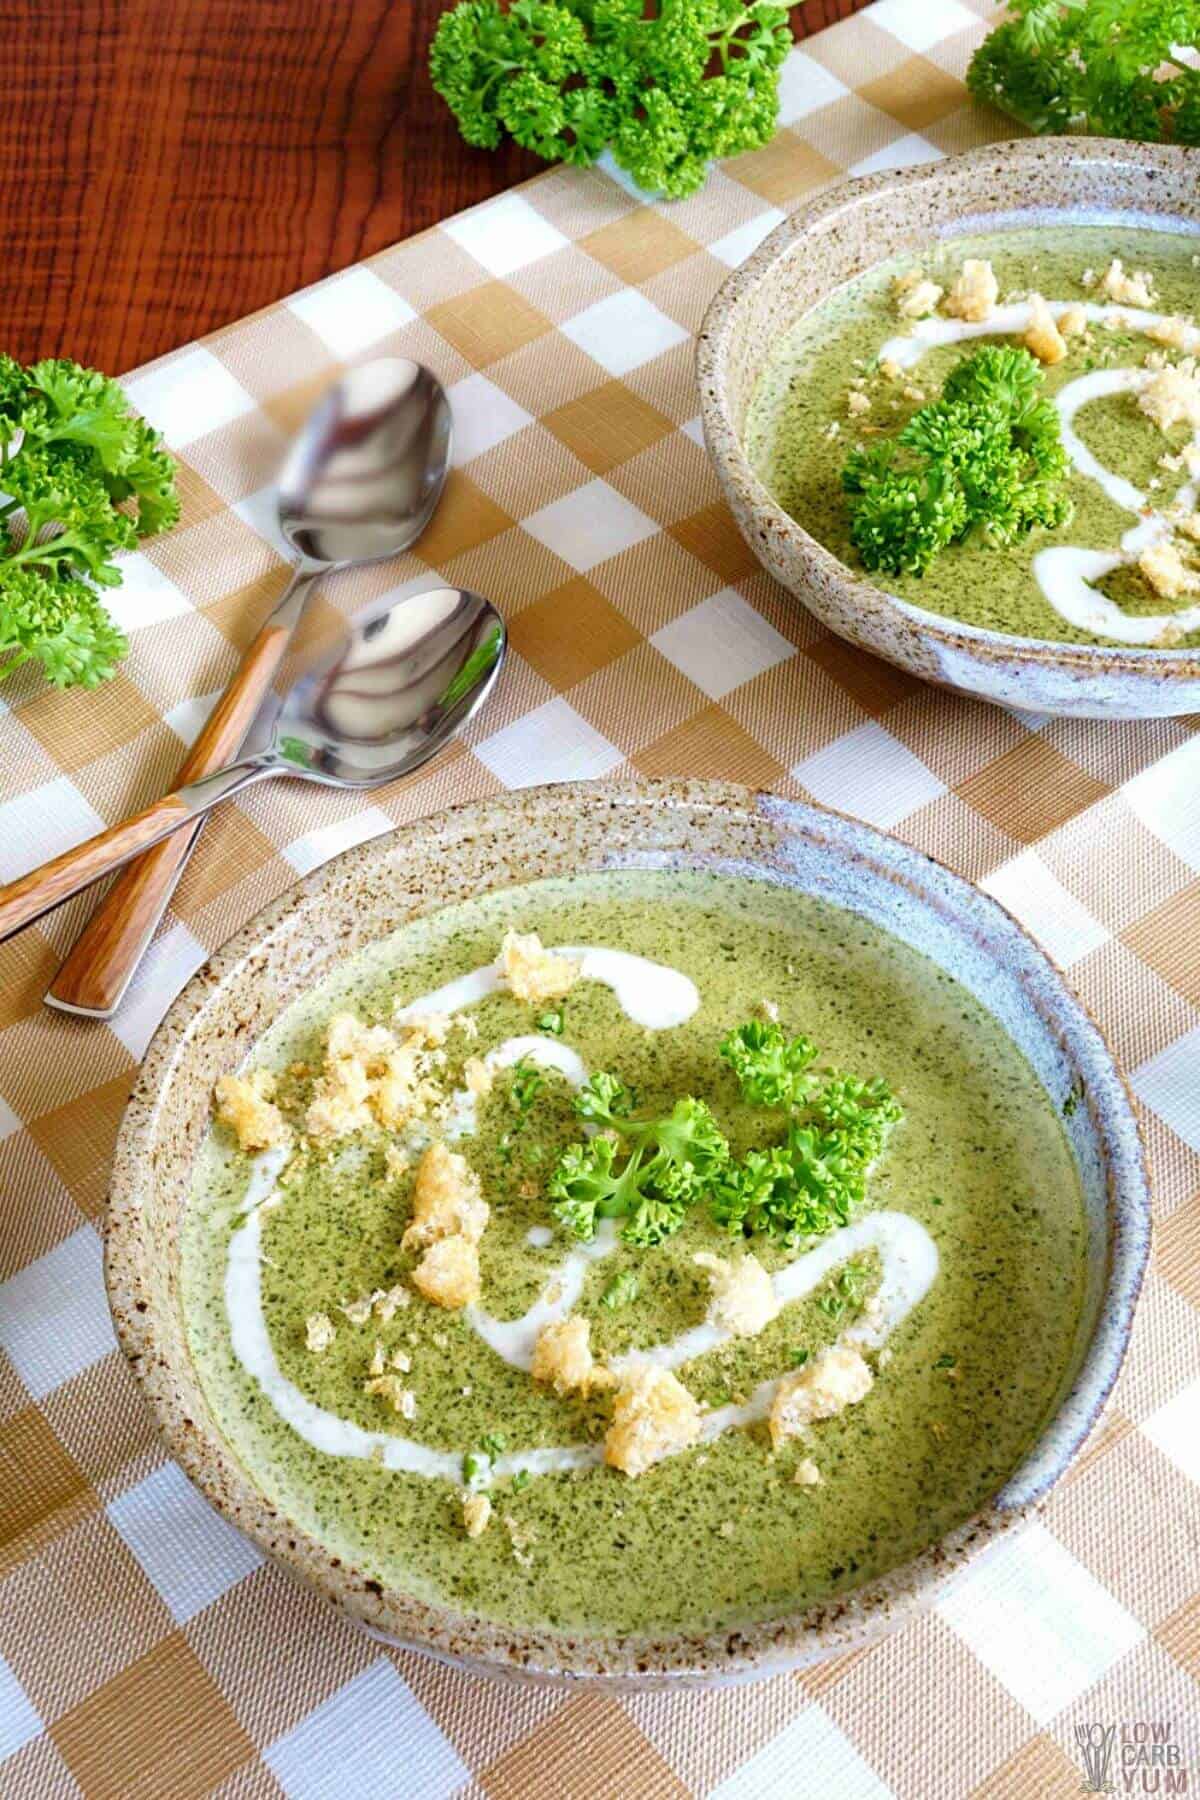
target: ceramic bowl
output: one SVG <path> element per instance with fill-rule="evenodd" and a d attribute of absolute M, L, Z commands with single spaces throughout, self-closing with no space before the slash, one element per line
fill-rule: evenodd
<path fill-rule="evenodd" d="M 756 1676 L 845 1650 L 906 1619 L 933 1597 L 946 1577 L 1039 1505 L 1096 1422 L 1122 1362 L 1148 1248 L 1148 1190 L 1138 1132 L 1125 1087 L 1097 1029 L 1043 954 L 995 901 L 920 853 L 832 812 L 730 786 L 698 782 L 632 786 L 589 784 L 526 791 L 467 806 L 412 825 L 339 856 L 267 909 L 193 976 L 153 1039 L 121 1129 L 115 1156 L 107 1237 L 107 1279 L 118 1335 L 171 1451 L 209 1499 L 272 1555 L 357 1619 L 395 1641 L 453 1658 L 481 1671 L 662 1685 Z M 335 1557 L 267 1501 L 225 1442 L 188 1353 L 179 1300 L 179 1241 L 192 1164 L 208 1126 L 214 1081 L 240 1064 L 264 1029 L 344 958 L 418 916 L 484 892 L 539 878 L 630 866 L 683 866 L 747 874 L 853 909 L 929 956 L 980 999 L 1021 1048 L 1065 1118 L 1086 1195 L 1089 1234 L 1087 1294 L 1066 1394 L 1033 1450 L 987 1507 L 913 1562 L 832 1603 L 716 1635 L 585 1637 L 507 1628 L 417 1600 Z"/>
<path fill-rule="evenodd" d="M 752 469 L 742 446 L 745 418 L 767 345 L 845 282 L 886 258 L 966 234 L 1032 224 L 1173 225 L 1200 232 L 1200 151 L 1094 139 L 1046 138 L 998 144 L 940 162 L 844 183 L 794 212 L 724 284 L 709 307 L 698 341 L 697 372 L 705 437 L 720 481 L 746 542 L 766 568 L 837 634 L 931 682 L 1033 712 L 1114 718 L 1180 714 L 1200 709 L 1200 651 L 1059 644 L 998 633 L 931 614 L 890 594 L 831 554 L 777 503 Z"/>

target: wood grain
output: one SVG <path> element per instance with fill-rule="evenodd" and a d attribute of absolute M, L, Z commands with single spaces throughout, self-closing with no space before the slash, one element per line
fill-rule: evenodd
<path fill-rule="evenodd" d="M 425 58 L 442 0 L 87 0 L 0 0 L 6 55 L 5 103 L 0 113 L 0 207 L 5 253 L 0 262 L 1 347 L 23 360 L 63 354 L 119 373 L 252 311 L 513 184 L 544 165 L 512 146 L 494 153 L 469 149 L 429 83 Z M 848 15 L 866 0 L 810 0 L 791 9 L 798 36 Z"/>
<path fill-rule="evenodd" d="M 114 1010 L 144 950 L 202 825 L 191 831 L 179 831 L 133 861 L 118 878 L 84 929 L 48 990 L 47 998 L 71 1009 L 107 1016 Z M 176 779 L 179 787 L 225 766 L 236 757 L 251 723 L 272 682 L 291 637 L 290 626 L 275 623 L 273 614 L 257 635 L 234 678 L 195 741 Z"/>
<path fill-rule="evenodd" d="M 80 890 L 98 880 L 160 837 L 174 822 L 187 818 L 191 809 L 176 794 L 167 795 L 133 817 L 77 845 L 10 884 L 0 887 L 0 942 Z"/>

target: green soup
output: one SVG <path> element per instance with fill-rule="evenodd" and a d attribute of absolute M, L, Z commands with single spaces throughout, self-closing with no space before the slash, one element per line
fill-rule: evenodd
<path fill-rule="evenodd" d="M 839 478 L 847 453 L 858 442 L 880 442 L 937 392 L 950 369 L 981 343 L 1020 343 L 1019 335 L 987 334 L 930 346 L 895 380 L 879 375 L 877 364 L 885 344 L 912 334 L 913 322 L 900 319 L 891 286 L 895 277 L 918 267 L 948 290 L 965 258 L 989 259 L 999 282 L 999 305 L 1037 291 L 1049 301 L 1109 306 L 1110 322 L 1092 319 L 1085 337 L 1071 339 L 1065 360 L 1044 369 L 1044 392 L 1053 397 L 1097 371 L 1143 370 L 1147 355 L 1180 361 L 1180 349 L 1164 350 L 1135 325 L 1120 326 L 1132 309 L 1105 301 L 1098 280 L 1114 256 L 1153 277 L 1154 313 L 1191 317 L 1200 298 L 1200 235 L 1139 229 L 1049 226 L 956 238 L 921 255 L 885 261 L 840 289 L 771 348 L 750 406 L 745 435 L 747 454 L 756 472 L 785 509 L 850 568 L 864 568 L 850 534 L 851 510 Z M 1038 528 L 1010 546 L 996 546 L 976 531 L 938 554 L 923 576 L 875 574 L 877 585 L 927 611 L 999 632 L 1058 642 L 1114 644 L 1133 641 L 1124 630 L 1090 630 L 1052 605 L 1033 568 L 1038 552 L 1061 545 L 1120 555 L 1122 539 L 1140 519 L 1090 474 L 1074 468 L 1069 482 L 1072 515 L 1054 532 Z M 1187 466 L 1162 467 L 1164 455 L 1176 461 L 1192 434 L 1184 423 L 1165 433 L 1138 407 L 1135 392 L 1121 390 L 1086 399 L 1074 416 L 1074 431 L 1101 466 L 1132 484 L 1154 511 L 1195 505 Z M 1195 608 L 1196 593 L 1167 601 L 1150 587 L 1129 553 L 1120 566 L 1094 579 L 1096 591 L 1131 617 L 1154 617 L 1166 627 L 1146 641 L 1200 644 L 1200 627 L 1172 628 L 1171 616 Z M 855 382 L 870 404 L 865 412 L 848 411 Z"/>
<path fill-rule="evenodd" d="M 937 1275 L 889 1337 L 867 1397 L 774 1453 L 764 1424 L 731 1429 L 632 1478 L 599 1462 L 525 1479 L 494 1478 L 492 1524 L 475 1540 L 464 1533 L 461 1482 L 320 1448 L 285 1420 L 235 1351 L 225 1278 L 255 1168 L 215 1127 L 198 1160 L 183 1240 L 183 1300 L 193 1356 L 228 1442 L 274 1505 L 377 1580 L 494 1621 L 588 1632 L 729 1627 L 842 1592 L 927 1547 L 997 1490 L 1039 1433 L 1068 1379 L 1083 1299 L 1085 1228 L 1079 1178 L 1058 1117 L 1031 1069 L 988 1013 L 935 965 L 853 914 L 750 879 L 648 872 L 590 876 L 508 890 L 416 923 L 347 965 L 270 1030 L 252 1062 L 278 1069 L 319 1065 L 324 1021 L 348 1007 L 370 1022 L 493 960 L 505 929 L 538 930 L 544 943 L 633 952 L 692 978 L 700 1002 L 686 1021 L 662 1030 L 635 1023 L 610 985 L 582 979 L 560 1004 L 560 1036 L 591 1070 L 619 1070 L 642 1106 L 668 1109 L 681 1093 L 707 1099 L 738 1152 L 769 1140 L 779 1121 L 748 1105 L 715 1050 L 723 1034 L 771 1001 L 784 1025 L 819 1044 L 823 1063 L 887 1079 L 905 1111 L 872 1174 L 862 1216 L 891 1214 L 935 1247 Z M 374 1128 L 314 1158 L 281 1202 L 259 1212 L 261 1312 L 279 1374 L 320 1413 L 369 1434 L 395 1434 L 440 1455 L 454 1474 L 464 1452 L 597 1444 L 607 1427 L 610 1397 L 560 1398 L 484 1343 L 466 1312 L 448 1312 L 415 1296 L 389 1319 L 352 1325 L 338 1305 L 407 1279 L 414 1259 L 399 1247 L 411 1210 L 412 1175 L 387 1173 L 388 1134 Z M 457 1145 L 479 1174 L 492 1214 L 481 1244 L 482 1304 L 500 1322 L 520 1317 L 546 1287 L 570 1248 L 545 1195 L 546 1170 L 581 1132 L 566 1079 L 548 1070 L 533 1095 L 503 1071 Z M 589 1266 L 578 1303 L 601 1359 L 651 1347 L 699 1325 L 709 1305 L 709 1282 L 694 1253 L 732 1249 L 705 1206 L 696 1204 L 679 1234 L 650 1249 L 621 1245 Z M 883 1279 L 880 1256 L 865 1256 L 853 1289 L 838 1269 L 753 1337 L 735 1339 L 683 1363 L 676 1373 L 702 1405 L 718 1409 L 830 1345 Z M 537 1029 L 538 1009 L 497 991 L 471 1005 L 479 1037 L 449 1039 L 444 1078 L 454 1088 L 466 1057 Z M 416 1416 L 403 1420 L 363 1387 L 376 1341 L 408 1363 Z M 337 1321 L 336 1341 L 319 1356 L 307 1349 L 305 1319 L 318 1311 Z M 748 1247 L 774 1272 L 803 1252 L 756 1236 Z M 800 1456 L 816 1458 L 821 1484 L 801 1487 L 793 1478 Z M 302 1102 L 307 1075 L 285 1079 Z"/>

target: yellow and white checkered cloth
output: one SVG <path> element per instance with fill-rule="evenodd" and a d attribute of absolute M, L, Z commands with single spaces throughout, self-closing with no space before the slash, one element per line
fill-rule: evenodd
<path fill-rule="evenodd" d="M 427 361 L 451 391 L 457 465 L 434 525 L 400 562 L 329 582 L 317 608 L 346 610 L 434 575 L 487 593 L 506 611 L 514 650 L 496 700 L 457 748 L 415 780 L 367 797 L 274 783 L 212 818 L 129 1001 L 109 1027 L 44 1011 L 40 994 L 91 903 L 83 899 L 0 949 L 0 1793 L 138 1800 L 200 1796 L 486 1796 L 491 1800 L 827 1797 L 1070 1796 L 1080 1789 L 1076 1724 L 1157 1722 L 1200 1784 L 1200 748 L 1191 718 L 1118 725 L 1021 716 L 936 692 L 832 638 L 758 568 L 733 526 L 700 442 L 691 339 L 716 285 L 793 203 L 842 175 L 934 158 L 1006 133 L 1005 122 L 967 103 L 960 78 L 990 10 L 985 0 L 885 0 L 796 50 L 783 73 L 783 128 L 770 146 L 723 166 L 691 201 L 650 206 L 610 172 L 555 171 L 132 376 L 128 391 L 180 454 L 186 507 L 180 529 L 131 558 L 116 603 L 133 647 L 117 678 L 94 693 L 55 694 L 24 670 L 0 689 L 0 880 L 7 879 L 161 792 L 286 576 L 268 485 L 287 435 L 343 365 L 384 351 Z M 1157 1174 L 1157 1254 L 1131 1356 L 1105 1431 L 1032 1529 L 1004 1544 L 919 1625 L 805 1674 L 709 1695 L 623 1697 L 501 1687 L 381 1646 L 323 1608 L 213 1514 L 161 1451 L 111 1334 L 102 1288 L 99 1233 L 112 1137 L 140 1055 L 169 998 L 209 952 L 293 880 L 339 849 L 445 804 L 523 784 L 617 771 L 722 776 L 833 802 L 940 856 L 1011 905 L 1061 963 L 1110 1036 L 1142 1103 Z"/>

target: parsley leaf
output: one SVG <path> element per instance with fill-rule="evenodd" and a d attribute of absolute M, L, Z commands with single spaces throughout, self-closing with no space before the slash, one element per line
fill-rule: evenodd
<path fill-rule="evenodd" d="M 179 515 L 174 463 L 157 434 L 130 410 L 122 388 L 99 373 L 66 360 L 52 359 L 25 368 L 8 356 L 0 356 L 0 526 L 0 680 L 26 661 L 37 660 L 54 687 L 94 686 L 111 675 L 128 644 L 104 607 L 97 589 L 119 585 L 123 576 L 113 557 L 134 547 L 139 539 L 174 525 Z"/>
<path fill-rule="evenodd" d="M 1057 527 L 1071 512 L 1066 486 L 1070 465 L 1061 441 L 1059 413 L 1041 390 L 1042 376 L 1037 362 L 1025 348 L 987 346 L 963 358 L 946 378 L 940 398 L 921 407 L 894 437 L 852 450 L 842 470 L 842 484 L 851 501 L 851 536 L 867 569 L 922 575 L 941 551 L 976 527 L 997 545 L 1008 545 L 1037 525 Z"/>
<path fill-rule="evenodd" d="M 600 1297 L 600 1304 L 611 1310 L 616 1310 L 634 1301 L 637 1297 L 639 1290 L 638 1276 L 631 1270 L 625 1270 L 614 1277 L 606 1287 Z"/>
<path fill-rule="evenodd" d="M 968 89 L 1040 133 L 1090 133 L 1123 138 L 1200 144 L 1200 71 L 1178 51 L 1196 45 L 1200 30 L 1196 0 L 1010 0 L 1007 19 L 976 49 L 967 74 Z"/>
<path fill-rule="evenodd" d="M 799 1106 L 808 1099 L 816 1083 L 808 1068 L 817 1056 L 816 1047 L 802 1035 L 788 1040 L 779 1024 L 751 1021 L 730 1032 L 720 1044 L 720 1053 L 738 1079 L 744 1099 L 754 1105 L 783 1108 Z"/>
<path fill-rule="evenodd" d="M 629 1092 L 616 1076 L 603 1072 L 593 1076 L 575 1097 L 577 1115 L 604 1128 L 588 1142 L 567 1147 L 547 1184 L 556 1218 L 579 1239 L 590 1240 L 602 1218 L 622 1218 L 624 1241 L 649 1247 L 678 1230 L 688 1209 L 710 1188 L 715 1175 L 728 1162 L 729 1147 L 707 1105 L 691 1097 L 680 1098 L 666 1116 L 638 1120 L 629 1114 Z"/>
<path fill-rule="evenodd" d="M 761 0 L 663 0 L 648 18 L 640 0 L 516 0 L 504 10 L 497 0 L 465 0 L 443 14 L 431 48 L 430 67 L 434 87 L 451 108 L 467 143 L 495 149 L 506 134 L 543 158 L 587 165 L 609 146 L 616 161 L 644 189 L 680 198 L 702 186 L 711 159 L 763 146 L 776 131 L 779 71 L 793 41 L 786 7 Z"/>

